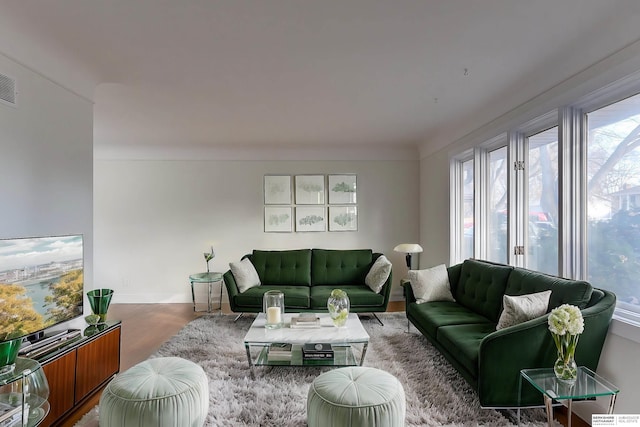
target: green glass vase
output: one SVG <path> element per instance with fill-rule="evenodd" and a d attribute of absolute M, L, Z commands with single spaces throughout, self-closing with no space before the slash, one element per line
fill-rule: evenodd
<path fill-rule="evenodd" d="M 15 363 L 23 338 L 22 337 L 0 342 L 0 375 L 4 375 L 13 371 L 15 367 Z"/>
<path fill-rule="evenodd" d="M 107 313 L 110 302 L 113 295 L 114 291 L 110 289 L 95 289 L 88 292 L 87 293 L 88 298 L 92 313 L 98 315 L 100 318 L 100 323 L 104 323 L 106 320 Z"/>

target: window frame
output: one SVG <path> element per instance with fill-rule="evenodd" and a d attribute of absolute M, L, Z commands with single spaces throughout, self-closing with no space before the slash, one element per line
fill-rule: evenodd
<path fill-rule="evenodd" d="M 488 185 L 487 178 L 488 152 L 507 140 L 509 164 L 527 153 L 527 138 L 557 125 L 558 129 L 558 275 L 583 280 L 587 279 L 587 191 L 586 184 L 588 129 L 587 114 L 609 105 L 640 93 L 640 71 L 629 75 L 567 102 L 567 96 L 561 97 L 562 103 L 523 123 L 517 125 L 517 118 L 512 118 L 511 126 L 503 126 L 494 138 L 485 138 L 489 130 L 483 129 L 484 141 L 468 142 L 464 151 L 451 154 L 451 169 L 450 189 L 461 198 L 461 181 L 455 172 L 457 165 L 473 157 L 474 162 L 474 254 L 478 259 L 487 255 L 486 221 Z M 516 244 L 527 246 L 524 241 L 526 221 L 525 215 L 528 201 L 525 195 L 528 182 L 517 193 L 518 179 L 510 174 L 510 179 L 515 179 L 516 185 L 508 181 L 509 200 L 508 231 L 508 247 L 512 248 Z M 640 315 L 625 308 L 625 302 L 618 301 L 610 329 L 612 333 L 640 343 Z M 450 263 L 462 262 L 459 237 L 464 231 L 459 226 L 451 228 Z M 513 251 L 508 251 L 508 263 L 517 266 L 525 264 L 523 258 L 513 255 Z M 459 215 L 456 204 L 451 202 L 452 218 Z M 510 218 L 521 218 L 514 221 Z"/>
<path fill-rule="evenodd" d="M 577 148 L 574 161 L 580 164 L 585 175 L 587 170 L 588 114 L 593 113 L 600 109 L 634 96 L 640 96 L 640 76 L 636 76 L 631 82 L 628 78 L 602 89 L 574 104 L 574 111 L 580 114 L 574 114 L 571 118 L 577 122 L 572 125 L 579 127 L 581 131 L 580 138 L 571 141 Z M 628 304 L 622 301 L 617 301 L 612 324 L 612 332 L 640 343 L 640 313 L 628 309 Z M 582 216 L 580 223 L 582 230 L 582 244 L 578 246 L 575 257 L 579 259 L 579 279 L 588 280 L 588 237 L 587 232 L 588 228 L 587 206 L 588 198 L 586 180 L 581 180 L 581 190 L 580 209 Z"/>
<path fill-rule="evenodd" d="M 458 263 L 463 259 L 464 235 L 464 165 L 467 161 L 474 161 L 474 186 L 475 188 L 476 170 L 477 168 L 475 154 L 475 150 L 471 149 L 452 157 L 450 161 L 450 186 L 451 190 L 450 205 L 450 210 L 453 214 L 450 229 L 450 240 L 456 243 L 450 244 L 450 260 L 457 260 Z M 474 187 L 474 220 L 475 218 L 476 201 L 477 195 Z M 475 249 L 476 240 L 475 235 L 475 223 L 474 226 L 474 256 L 476 252 Z"/>

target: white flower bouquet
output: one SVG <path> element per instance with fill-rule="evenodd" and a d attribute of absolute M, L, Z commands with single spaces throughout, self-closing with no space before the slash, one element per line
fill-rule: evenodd
<path fill-rule="evenodd" d="M 558 357 L 554 365 L 554 371 L 557 378 L 562 381 L 571 383 L 575 382 L 577 375 L 577 366 L 574 359 L 575 352 L 580 334 L 584 331 L 584 320 L 581 312 L 579 308 L 568 304 L 564 304 L 554 309 L 553 309 L 548 319 L 548 327 L 554 340 L 557 350 Z"/>

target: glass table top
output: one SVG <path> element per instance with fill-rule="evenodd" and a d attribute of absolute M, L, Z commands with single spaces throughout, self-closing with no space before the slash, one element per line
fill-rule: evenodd
<path fill-rule="evenodd" d="M 328 313 L 316 313 L 320 320 L 320 326 L 317 328 L 306 328 L 298 329 L 290 327 L 291 318 L 298 315 L 298 313 L 284 313 L 284 328 L 267 330 L 265 327 L 266 320 L 265 315 L 262 311 L 256 317 L 253 323 L 244 338 L 245 345 L 251 345 L 277 343 L 301 344 L 308 343 L 353 344 L 369 342 L 369 336 L 356 313 L 349 314 L 345 327 L 336 327 L 334 326 Z"/>
<path fill-rule="evenodd" d="M 189 276 L 190 281 L 195 282 L 216 282 L 222 280 L 222 273 L 218 272 L 207 272 L 203 273 L 199 273 L 193 274 Z"/>
<path fill-rule="evenodd" d="M 523 369 L 520 374 L 539 391 L 556 400 L 583 399 L 596 397 L 613 395 L 619 393 L 619 388 L 586 367 L 578 367 L 578 376 L 575 384 L 571 385 L 558 381 L 552 368 Z"/>

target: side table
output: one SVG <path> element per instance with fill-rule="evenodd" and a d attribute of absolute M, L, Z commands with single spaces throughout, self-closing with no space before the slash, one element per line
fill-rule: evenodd
<path fill-rule="evenodd" d="M 190 275 L 189 278 L 191 285 L 191 289 L 194 311 L 205 311 L 203 310 L 196 310 L 196 305 L 194 289 L 194 283 L 208 283 L 207 296 L 207 312 L 212 312 L 212 289 L 214 283 L 220 283 L 220 304 L 219 309 L 222 310 L 222 301 L 223 281 L 223 277 L 222 273 L 218 272 L 207 272 L 205 273 L 198 273 Z"/>
<path fill-rule="evenodd" d="M 614 408 L 616 397 L 620 389 L 589 369 L 582 366 L 578 368 L 578 375 L 575 384 L 571 385 L 561 382 L 555 377 L 553 368 L 547 368 L 525 369 L 520 371 L 519 386 L 519 396 L 521 395 L 523 378 L 527 381 L 543 394 L 547 415 L 548 426 L 552 426 L 553 412 L 552 404 L 553 400 L 559 401 L 563 400 L 567 400 L 568 418 L 568 427 L 571 427 L 572 405 L 572 400 L 581 400 L 603 396 L 610 396 L 610 402 L 607 413 L 612 414 Z M 520 413 L 518 408 L 518 419 Z"/>

